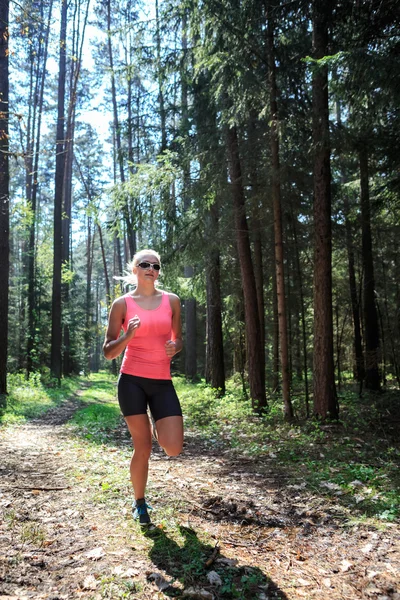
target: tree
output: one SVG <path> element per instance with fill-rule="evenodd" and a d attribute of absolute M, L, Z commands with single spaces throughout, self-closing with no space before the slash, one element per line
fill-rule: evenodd
<path fill-rule="evenodd" d="M 0 408 L 5 406 L 7 389 L 8 323 L 9 289 L 9 218 L 10 210 L 9 187 L 9 94 L 9 46 L 8 42 L 9 36 L 9 0 L 3 0 L 0 5 L 0 254 L 1 258 L 0 265 Z"/>
<path fill-rule="evenodd" d="M 259 323 L 256 286 L 250 248 L 248 227 L 246 217 L 245 201 L 239 152 L 237 130 L 235 126 L 228 128 L 227 139 L 227 149 L 229 160 L 229 167 L 234 211 L 237 246 L 244 297 L 247 354 L 248 360 L 248 369 L 250 392 L 254 408 L 259 411 L 267 406 L 265 386 L 264 355 L 261 343 L 261 336 Z"/>
<path fill-rule="evenodd" d="M 59 64 L 57 108 L 56 156 L 54 211 L 54 227 L 53 231 L 54 247 L 53 274 L 52 303 L 51 355 L 51 374 L 60 381 L 62 372 L 62 258 L 63 252 L 62 243 L 62 223 L 63 193 L 65 166 L 65 135 L 64 131 L 65 109 L 66 63 L 66 52 L 67 12 L 68 4 L 66 0 L 61 0 L 62 6 L 61 14 Z"/>
<path fill-rule="evenodd" d="M 39 42 L 39 48 L 35 53 L 37 62 L 35 91 L 34 95 L 34 114 L 37 120 L 36 127 L 31 128 L 36 132 L 36 140 L 32 138 L 32 155 L 28 165 L 28 175 L 30 183 L 27 188 L 30 192 L 30 200 L 32 215 L 32 219 L 29 230 L 28 265 L 27 273 L 28 283 L 28 329 L 27 352 L 27 374 L 31 373 L 33 368 L 38 366 L 36 350 L 37 342 L 36 338 L 37 318 L 36 293 L 36 252 L 37 206 L 39 168 L 39 161 L 41 144 L 42 124 L 44 93 L 47 70 L 47 61 L 52 12 L 53 0 L 50 0 L 46 27 L 43 16 L 43 3 L 41 3 Z"/>
<path fill-rule="evenodd" d="M 379 348 L 380 344 L 379 335 L 379 326 L 375 295 L 375 282 L 372 245 L 371 224 L 371 216 L 369 196 L 369 177 L 367 144 L 363 143 L 359 151 L 360 170 L 361 198 L 362 240 L 362 251 L 364 272 L 363 283 L 363 304 L 365 339 L 365 381 L 367 389 L 378 391 L 380 390 L 379 356 Z"/>
<path fill-rule="evenodd" d="M 293 420 L 293 410 L 290 398 L 290 382 L 288 348 L 286 305 L 284 266 L 281 202 L 280 168 L 279 149 L 278 116 L 276 73 L 274 42 L 274 22 L 271 11 L 268 12 L 267 36 L 270 97 L 270 114 L 271 126 L 270 139 L 272 163 L 272 194 L 274 222 L 275 256 L 276 272 L 277 300 L 281 366 L 282 372 L 282 386 L 285 416 L 287 420 Z M 269 4 L 266 9 L 269 10 Z"/>
<path fill-rule="evenodd" d="M 313 99 L 314 182 L 314 339 L 313 382 L 314 414 L 324 418 L 338 418 L 338 408 L 334 377 L 332 295 L 331 181 L 329 127 L 328 82 L 327 66 L 314 65 L 312 81 Z M 332 5 L 331 0 L 313 0 L 313 41 L 314 59 L 318 61 L 328 54 L 328 29 L 331 17 Z"/>

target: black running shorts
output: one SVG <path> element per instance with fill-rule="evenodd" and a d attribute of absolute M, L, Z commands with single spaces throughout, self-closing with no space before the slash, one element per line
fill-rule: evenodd
<path fill-rule="evenodd" d="M 153 379 L 121 373 L 118 380 L 118 399 L 121 410 L 124 416 L 129 416 L 142 414 L 146 414 L 148 406 L 155 421 L 170 416 L 182 416 L 182 413 L 179 400 L 171 380 Z"/>

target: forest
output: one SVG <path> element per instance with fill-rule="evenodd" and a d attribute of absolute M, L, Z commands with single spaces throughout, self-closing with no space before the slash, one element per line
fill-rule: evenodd
<path fill-rule="evenodd" d="M 289 2 L 266 0 L 150 0 L 146 3 L 124 0 L 1 0 L 0 21 L 0 396 L 3 407 L 7 401 L 7 377 L 22 372 L 28 378 L 39 371 L 49 381 L 106 369 L 116 374 L 119 366 L 102 358 L 102 345 L 111 302 L 126 291 L 119 278 L 136 250 L 154 247 L 162 255 L 161 287 L 178 294 L 183 308 L 184 350 L 173 365 L 174 372 L 193 382 L 204 380 L 222 398 L 227 381 L 234 379 L 257 414 L 268 410 L 271 397 L 279 397 L 286 420 L 312 416 L 337 419 L 340 413 L 340 389 L 354 382 L 361 395 L 366 390 L 378 392 L 400 385 L 399 124 L 399 15 L 394 0 L 320 0 Z"/>

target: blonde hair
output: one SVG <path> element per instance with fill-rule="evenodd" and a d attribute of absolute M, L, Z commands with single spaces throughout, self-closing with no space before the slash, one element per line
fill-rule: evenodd
<path fill-rule="evenodd" d="M 159 253 L 154 250 L 150 249 L 144 249 L 135 253 L 132 259 L 126 265 L 125 271 L 123 276 L 116 276 L 113 278 L 120 281 L 124 284 L 133 285 L 137 285 L 137 280 L 136 275 L 133 274 L 133 268 L 137 267 L 144 257 L 150 255 L 155 257 L 161 266 L 161 259 Z M 158 282 L 156 280 L 155 285 L 157 286 Z"/>

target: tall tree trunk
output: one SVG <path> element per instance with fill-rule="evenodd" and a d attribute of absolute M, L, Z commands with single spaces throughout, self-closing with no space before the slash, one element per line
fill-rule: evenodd
<path fill-rule="evenodd" d="M 282 373 L 282 388 L 285 420 L 293 420 L 293 410 L 290 397 L 290 382 L 287 325 L 285 290 L 284 263 L 281 203 L 279 147 L 278 115 L 276 73 L 274 43 L 274 23 L 269 10 L 267 28 L 268 60 L 270 95 L 270 144 L 272 164 L 272 193 L 274 221 L 275 257 L 276 271 L 277 299 L 280 349 L 280 357 Z"/>
<path fill-rule="evenodd" d="M 0 254 L 1 258 L 0 263 L 0 407 L 6 407 L 7 381 L 8 328 L 9 284 L 9 262 L 10 244 L 9 217 L 10 213 L 9 198 L 9 77 L 9 46 L 8 42 L 9 36 L 9 0 L 1 0 L 0 5 Z"/>
<path fill-rule="evenodd" d="M 352 225 L 349 217 L 350 213 L 350 206 L 348 197 L 345 189 L 343 192 L 343 202 L 345 223 L 346 239 L 346 244 L 348 260 L 349 278 L 349 285 L 352 313 L 352 318 L 354 337 L 354 365 L 353 370 L 356 381 L 362 386 L 365 374 L 360 317 L 360 307 L 357 289 L 353 241 L 353 237 Z M 337 114 L 337 122 L 340 129 L 342 124 L 341 117 L 341 109 L 340 102 L 337 102 L 336 108 Z M 340 156 L 341 150 L 341 139 L 339 135 L 338 146 L 338 153 Z M 341 182 L 344 186 L 346 182 L 344 175 L 341 173 Z"/>
<path fill-rule="evenodd" d="M 51 374 L 60 381 L 62 370 L 62 313 L 61 290 L 62 256 L 62 205 L 65 158 L 64 153 L 65 144 L 64 133 L 65 105 L 66 61 L 67 0 L 62 0 L 60 39 L 58 97 L 56 153 L 55 189 L 54 210 L 54 249 L 53 272 L 52 301 L 51 359 Z"/>
<path fill-rule="evenodd" d="M 305 392 L 306 413 L 307 419 L 310 415 L 309 402 L 308 364 L 307 349 L 306 313 L 305 309 L 304 290 L 300 258 L 297 230 L 297 219 L 295 218 L 292 206 L 291 207 L 291 222 L 293 231 L 293 235 L 295 247 L 295 260 L 298 286 L 300 298 L 301 321 L 302 337 L 303 361 Z"/>
<path fill-rule="evenodd" d="M 236 236 L 244 297 L 247 355 L 250 392 L 254 409 L 258 411 L 267 406 L 265 386 L 265 375 L 264 354 L 261 342 L 255 280 L 251 254 L 248 226 L 246 218 L 245 201 L 236 127 L 230 127 L 227 134 L 228 144 L 229 168 L 233 200 Z"/>
<path fill-rule="evenodd" d="M 185 374 L 187 378 L 193 380 L 197 374 L 197 306 L 195 297 L 187 297 L 184 301 L 185 323 Z M 182 43 L 183 59 L 181 62 L 181 112 L 180 135 L 185 139 L 189 139 L 189 132 L 190 126 L 188 116 L 188 97 L 187 72 L 187 15 L 185 11 L 182 18 Z M 183 207 L 185 214 L 190 208 L 191 203 L 190 196 L 190 161 L 184 149 L 185 155 L 183 162 L 183 188 L 182 192 L 183 200 Z M 193 277 L 194 270 L 192 265 L 186 264 L 184 267 L 184 277 L 189 279 Z"/>
<path fill-rule="evenodd" d="M 40 151 L 41 133 L 41 129 L 45 80 L 47 72 L 47 63 L 49 39 L 50 28 L 52 13 L 53 0 L 49 2 L 48 17 L 44 41 L 43 57 L 38 91 L 36 139 L 33 158 L 31 202 L 32 218 L 29 229 L 28 276 L 28 329 L 27 352 L 27 370 L 28 376 L 35 366 L 34 359 L 34 354 L 36 347 L 35 341 L 37 320 L 36 293 L 36 233 L 37 211 L 38 173 Z"/>
<path fill-rule="evenodd" d="M 378 316 L 375 295 L 375 284 L 372 241 L 371 226 L 371 215 L 369 195 L 369 185 L 368 156 L 367 143 L 362 143 L 359 153 L 361 195 L 362 244 L 363 266 L 364 273 L 363 286 L 363 306 L 365 341 L 365 384 L 367 389 L 379 391 L 381 387 L 379 368 L 379 355 L 380 345 Z"/>
<path fill-rule="evenodd" d="M 93 247 L 95 235 L 93 230 L 92 217 L 88 215 L 87 218 L 87 231 L 86 254 L 86 300 L 85 313 L 86 317 L 85 330 L 85 344 L 87 352 L 87 372 L 90 374 L 92 358 L 92 348 L 93 344 L 92 339 L 92 325 L 93 321 L 92 314 L 92 281 L 93 259 Z"/>
<path fill-rule="evenodd" d="M 73 25 L 73 56 L 77 57 L 76 61 L 71 61 L 68 110 L 64 153 L 65 159 L 63 188 L 62 243 L 62 262 L 66 267 L 71 268 L 70 261 L 70 252 L 72 205 L 72 181 L 75 123 L 76 114 L 77 92 L 81 69 L 85 36 L 90 4 L 90 0 L 86 0 L 86 10 L 81 29 L 80 6 L 76 4 Z M 62 292 L 63 304 L 67 317 L 64 321 L 64 342 L 63 365 L 63 374 L 67 376 L 73 371 L 70 343 L 70 319 L 68 314 L 70 310 L 70 286 L 68 280 L 62 284 Z"/>
<path fill-rule="evenodd" d="M 222 305 L 220 283 L 220 256 L 218 244 L 219 235 L 218 232 L 218 209 L 215 203 L 210 208 L 207 220 L 207 244 L 206 283 L 207 303 L 206 307 L 207 315 L 206 321 L 207 331 L 206 362 L 206 380 L 221 396 L 225 394 L 225 373 L 223 343 L 222 320 Z"/>
<path fill-rule="evenodd" d="M 252 224 L 251 228 L 253 236 L 253 252 L 255 279 L 257 294 L 258 313 L 260 321 L 261 345 L 265 351 L 265 319 L 264 286 L 264 275 L 263 254 L 262 239 L 263 221 L 261 213 L 259 192 L 258 175 L 256 158 L 259 154 L 256 126 L 257 116 L 253 113 L 248 127 L 249 144 L 253 151 L 254 155 L 251 159 L 249 168 L 251 191 L 251 210 Z"/>
<path fill-rule="evenodd" d="M 119 169 L 119 174 L 121 183 L 125 183 L 124 161 L 121 140 L 121 131 L 118 112 L 116 85 L 115 79 L 114 60 L 112 41 L 112 30 L 111 15 L 112 11 L 111 4 L 111 0 L 107 0 L 106 10 L 107 8 L 108 50 L 108 54 L 111 78 L 111 88 L 113 113 L 114 138 L 116 150 L 116 159 Z M 122 213 L 126 226 L 131 257 L 136 253 L 136 242 L 135 233 L 129 211 L 127 200 L 122 207 Z"/>
<path fill-rule="evenodd" d="M 314 394 L 314 414 L 324 418 L 338 418 L 338 407 L 334 376 L 333 338 L 332 291 L 332 250 L 331 227 L 331 187 L 328 88 L 328 77 L 327 68 L 319 66 L 314 71 L 312 76 L 313 114 L 314 170 L 314 322 L 313 390 Z M 313 0 L 313 50 L 315 59 L 320 59 L 328 54 L 328 28 L 331 17 L 331 0 Z"/>
<path fill-rule="evenodd" d="M 272 388 L 275 393 L 278 390 L 280 381 L 279 376 L 280 363 L 279 354 L 279 333 L 278 310 L 277 285 L 276 270 L 275 263 L 273 266 L 271 274 L 272 282 L 272 313 L 273 321 L 272 325 L 273 331 L 273 342 L 272 365 Z M 271 249 L 271 258 L 275 262 L 275 253 L 274 230 L 272 230 L 271 241 L 272 246 Z"/>

